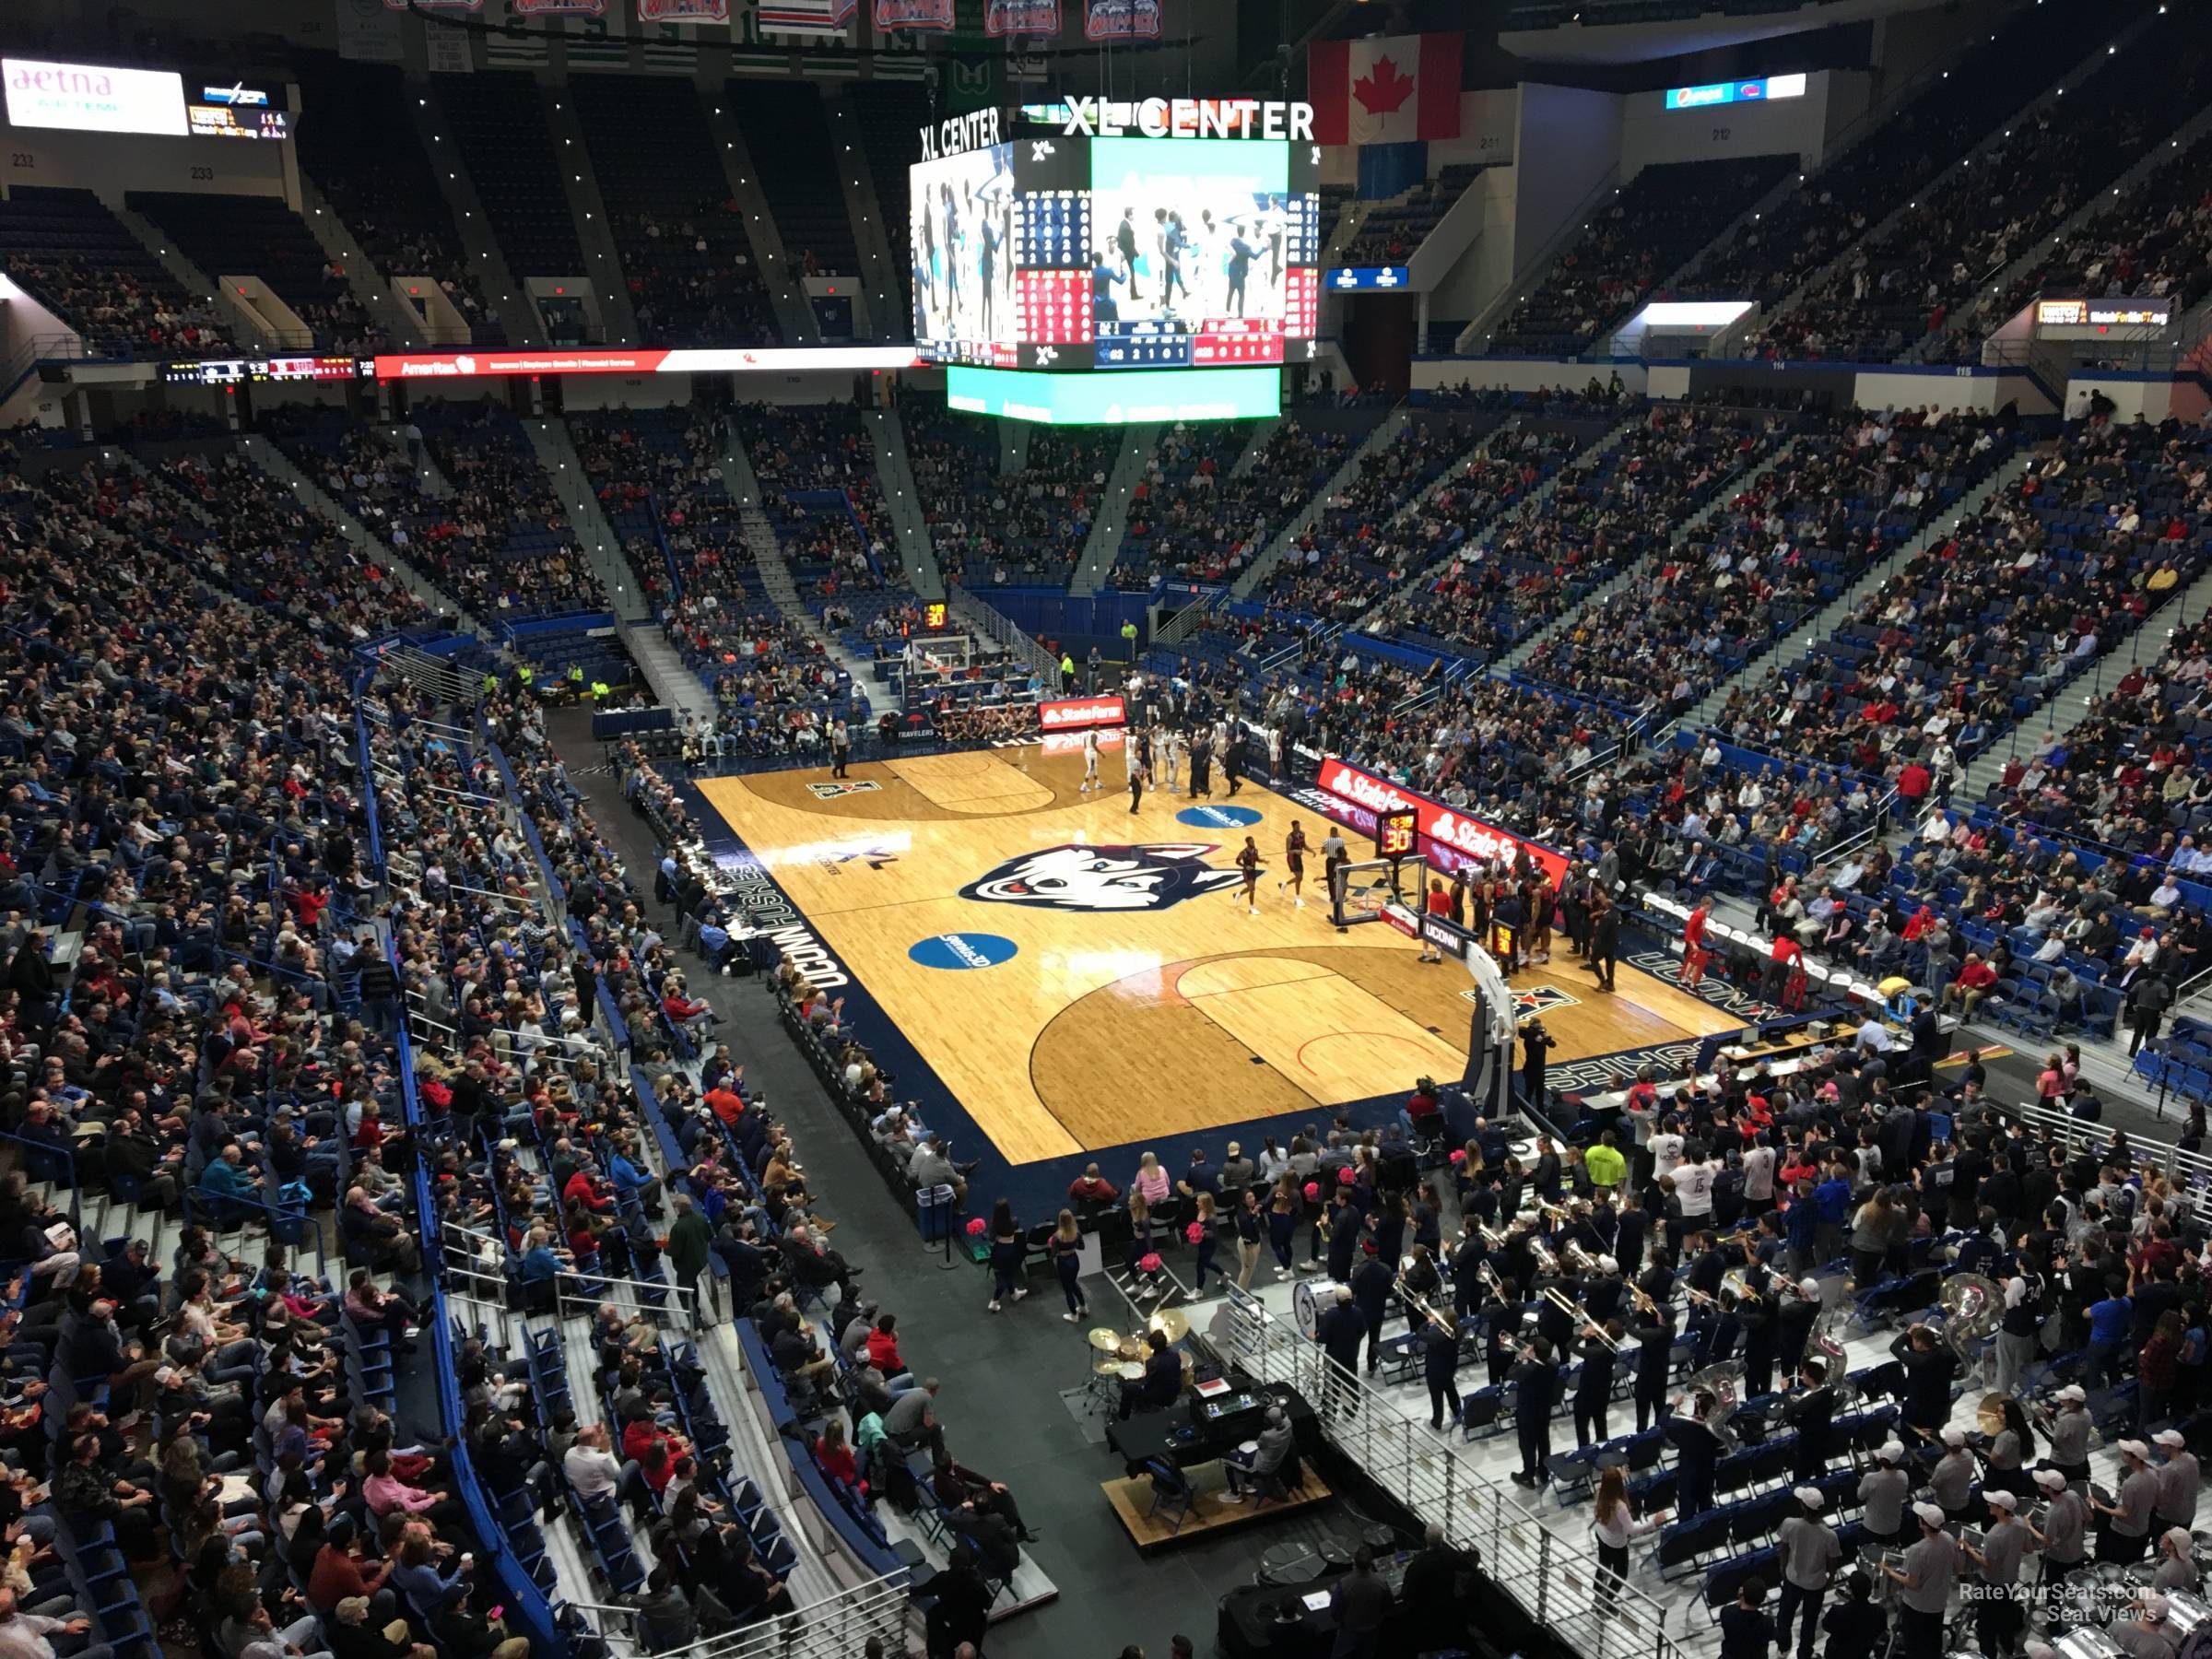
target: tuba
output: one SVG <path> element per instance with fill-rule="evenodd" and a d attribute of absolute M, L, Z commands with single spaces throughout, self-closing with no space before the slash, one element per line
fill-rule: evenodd
<path fill-rule="evenodd" d="M 1697 1396 L 1701 1391 L 1712 1394 L 1713 1404 L 1700 1420 L 1720 1443 L 1724 1453 L 1734 1453 L 1741 1444 L 1730 1423 L 1742 1401 L 1743 1367 L 1737 1362 L 1730 1361 L 1711 1366 L 1688 1375 L 1670 1409 L 1675 1416 L 1689 1416 Z"/>
<path fill-rule="evenodd" d="M 1992 1279 L 1977 1274 L 1964 1273 L 1952 1275 L 1942 1286 L 1939 1300 L 1946 1317 L 1943 1335 L 1957 1358 L 1963 1363 L 1971 1360 L 1983 1341 L 1995 1330 L 2004 1312 L 2003 1291 Z"/>

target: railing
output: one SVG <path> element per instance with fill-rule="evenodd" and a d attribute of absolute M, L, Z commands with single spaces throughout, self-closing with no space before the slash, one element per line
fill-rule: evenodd
<path fill-rule="evenodd" d="M 2053 1134 L 2069 1151 L 2088 1150 L 2101 1159 L 2109 1156 L 2113 1133 L 2101 1124 L 2078 1119 L 2036 1103 L 2006 1104 L 1989 1100 L 1990 1108 L 2031 1128 Z M 2183 1148 L 2174 1144 L 2141 1136 L 2130 1132 L 2125 1138 L 2138 1167 L 2153 1168 L 2178 1183 L 2198 1184 L 2212 1182 L 2212 1154 Z"/>
<path fill-rule="evenodd" d="M 657 1650 L 655 1659 L 851 1659 L 862 1653 L 870 1638 L 879 1639 L 888 1652 L 904 1653 L 912 1604 L 903 1574 L 871 1580 L 780 1617 L 676 1649 Z M 640 1616 L 636 1608 L 606 1604 L 571 1602 L 565 1605 L 593 1613 L 604 1638 L 608 1622 L 618 1618 L 635 1625 Z"/>
<path fill-rule="evenodd" d="M 1386 1493 L 1424 1522 L 1440 1525 L 1453 1545 L 1480 1549 L 1482 1575 L 1512 1596 L 1537 1624 L 1548 1626 L 1584 1659 L 1684 1658 L 1686 1649 L 1665 1631 L 1665 1611 L 1647 1595 L 1624 1583 L 1606 1602 L 1599 1601 L 1598 1564 L 1592 1551 L 1552 1532 L 1509 1493 L 1477 1472 L 1470 1462 L 1388 1397 L 1329 1360 L 1323 1350 L 1230 1283 L 1230 1345 L 1234 1358 L 1258 1380 L 1288 1384 L 1320 1410 L 1327 1396 L 1359 1396 L 1357 1416 L 1319 1416 L 1322 1432 Z"/>

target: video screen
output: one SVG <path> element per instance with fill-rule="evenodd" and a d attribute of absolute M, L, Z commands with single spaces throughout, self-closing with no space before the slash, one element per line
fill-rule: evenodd
<path fill-rule="evenodd" d="M 913 265 L 913 329 L 922 355 L 934 360 L 1013 366 L 1017 338 L 1013 276 L 1016 198 L 1012 144 L 1002 144 L 918 164 L 910 171 L 910 224 Z"/>
<path fill-rule="evenodd" d="M 1283 362 L 1285 337 L 1307 338 L 1314 332 L 1317 200 L 1293 187 L 1288 143 L 1104 138 L 1091 140 L 1091 218 L 1099 261 L 1093 270 L 1096 366 L 1102 369 Z"/>

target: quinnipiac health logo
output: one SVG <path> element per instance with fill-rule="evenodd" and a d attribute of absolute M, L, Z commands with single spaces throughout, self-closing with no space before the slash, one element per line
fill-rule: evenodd
<path fill-rule="evenodd" d="M 948 933 L 924 937 L 910 947 L 909 958 L 917 964 L 928 968 L 955 971 L 992 968 L 1012 959 L 1019 953 L 1016 942 L 1002 935 L 980 933 Z"/>

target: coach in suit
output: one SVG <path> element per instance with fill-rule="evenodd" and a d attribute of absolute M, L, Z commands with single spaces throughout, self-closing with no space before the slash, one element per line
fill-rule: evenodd
<path fill-rule="evenodd" d="M 1590 937 L 1589 959 L 1585 966 L 1597 981 L 1598 988 L 1608 993 L 1614 991 L 1619 924 L 1618 906 L 1602 886 L 1593 892 L 1589 924 Z"/>

